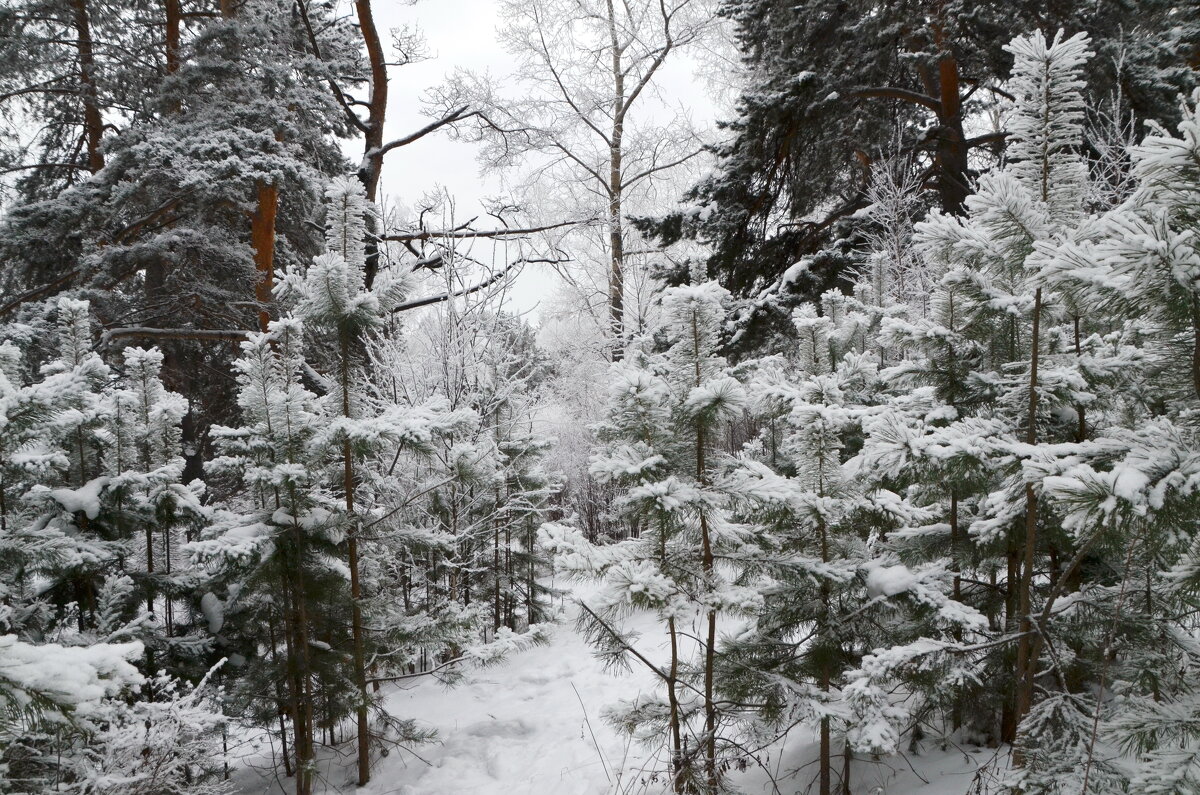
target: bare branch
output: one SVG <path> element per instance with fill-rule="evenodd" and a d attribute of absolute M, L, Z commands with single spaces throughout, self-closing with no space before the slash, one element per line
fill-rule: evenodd
<path fill-rule="evenodd" d="M 673 161 L 648 168 L 623 181 L 620 186 L 622 190 L 629 188 L 641 180 L 656 173 L 676 167 L 685 163 L 695 157 L 703 153 L 704 149 L 700 148 L 693 151 Z"/>
<path fill-rule="evenodd" d="M 328 82 L 328 86 L 342 108 L 347 121 L 354 127 L 363 133 L 367 132 L 367 127 L 353 110 L 345 92 L 330 78 Z M 298 6 L 305 31 L 314 54 L 319 61 L 323 59 L 318 41 L 307 10 L 307 0 L 298 0 Z"/>
<path fill-rule="evenodd" d="M 1001 131 L 987 134 L 968 139 L 965 143 L 967 147 L 973 147 L 996 143 L 1004 143 L 1005 139 L 1009 136 L 1009 133 Z"/>
<path fill-rule="evenodd" d="M 492 274 L 484 280 L 472 286 L 458 290 L 406 302 L 393 309 L 392 313 L 399 313 L 443 302 L 475 293 L 487 288 L 504 278 L 517 266 L 530 263 L 558 264 L 567 261 L 563 259 L 534 258 L 521 258 L 510 263 L 504 268 Z"/>
<path fill-rule="evenodd" d="M 396 242 L 411 242 L 441 239 L 464 239 L 487 238 L 505 240 L 565 227 L 592 223 L 598 219 L 590 218 L 579 220 L 572 220 L 532 227 L 482 230 L 457 229 L 440 231 L 435 230 L 415 233 L 383 235 L 382 240 Z"/>
<path fill-rule="evenodd" d="M 56 294 L 67 287 L 79 274 L 79 270 L 74 269 L 55 280 L 49 283 L 30 290 L 16 297 L 0 307 L 0 317 L 3 317 L 23 304 L 47 296 Z"/>
<path fill-rule="evenodd" d="M 49 162 L 47 163 L 37 163 L 8 167 L 0 170 L 0 174 L 7 174 L 22 171 L 46 168 L 65 168 L 84 171 L 91 170 L 85 165 L 67 162 Z"/>
<path fill-rule="evenodd" d="M 382 156 L 396 148 L 408 145 L 445 126 L 471 117 L 480 115 L 479 111 L 468 112 L 469 106 L 463 105 L 451 111 L 443 117 L 408 135 L 383 145 L 376 151 L 367 153 L 367 157 Z"/>
<path fill-rule="evenodd" d="M 608 145 L 612 146 L 612 141 L 606 133 L 598 127 L 578 105 L 565 85 L 558 71 L 553 62 L 548 45 L 545 39 L 544 28 L 541 21 L 537 16 L 535 6 L 535 17 L 540 44 L 542 49 L 541 54 L 548 69 L 563 98 L 567 102 L 578 118 Z"/>
<path fill-rule="evenodd" d="M 941 113 L 941 105 L 940 101 L 930 96 L 902 88 L 882 87 L 860 89 L 854 92 L 855 96 L 867 98 L 885 98 L 896 99 L 913 104 L 923 105 L 936 113 Z"/>
<path fill-rule="evenodd" d="M 155 339 L 240 342 L 248 338 L 250 331 L 238 329 L 218 329 L 163 328 L 143 327 L 124 327 L 104 330 L 98 345 L 99 349 L 105 349 L 116 339 Z"/>

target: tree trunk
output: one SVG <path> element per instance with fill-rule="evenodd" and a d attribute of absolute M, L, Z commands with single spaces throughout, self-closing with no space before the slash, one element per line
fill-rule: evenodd
<path fill-rule="evenodd" d="M 168 74 L 173 74 L 178 71 L 181 64 L 181 43 L 182 11 L 179 0 L 164 0 L 165 10 L 165 53 L 166 69 Z"/>
<path fill-rule="evenodd" d="M 255 254 L 254 261 L 259 275 L 255 290 L 255 296 L 259 307 L 258 320 L 260 331 L 266 332 L 270 321 L 269 307 L 272 299 L 274 250 L 275 246 L 275 223 L 279 197 L 278 186 L 259 181 L 257 185 L 256 209 L 251 215 L 251 244 Z M 237 0 L 220 0 L 219 6 L 221 17 L 228 20 L 236 17 L 238 9 Z"/>
<path fill-rule="evenodd" d="M 103 122 L 100 110 L 95 78 L 95 61 L 87 0 L 72 0 L 77 40 L 79 71 L 84 117 L 84 131 L 88 160 L 88 169 L 93 173 L 100 171 L 105 165 L 101 149 L 103 130 Z"/>
<path fill-rule="evenodd" d="M 493 521 L 493 631 L 497 632 L 502 623 L 501 602 L 500 538 L 500 530 L 498 516 Z M 499 492 L 497 489 L 497 506 L 499 506 L 500 498 Z"/>
<path fill-rule="evenodd" d="M 290 778 L 293 774 L 292 762 L 288 749 L 287 733 L 285 719 L 287 711 L 281 683 L 276 678 L 275 686 L 281 744 L 281 752 L 286 776 Z M 278 656 L 277 643 L 274 620 L 268 612 L 268 633 L 272 658 L 277 664 Z"/>
<path fill-rule="evenodd" d="M 1193 387 L 1197 397 L 1200 397 L 1200 298 L 1193 292 L 1192 299 L 1193 331 L 1193 342 L 1194 346 L 1191 366 L 1192 372 Z"/>
<path fill-rule="evenodd" d="M 1023 570 L 1019 583 L 1018 606 L 1020 625 L 1016 669 L 1017 676 L 1014 715 L 1016 728 L 1032 707 L 1033 687 L 1037 664 L 1037 655 L 1033 653 L 1031 603 L 1031 585 L 1034 572 L 1037 541 L 1037 498 L 1032 485 L 1027 484 L 1025 488 L 1026 513 Z M 1042 304 L 1042 291 L 1039 287 L 1035 292 L 1032 326 L 1027 443 L 1032 446 L 1037 443 L 1038 370 L 1039 360 L 1040 315 Z M 1024 761 L 1023 755 L 1018 748 L 1013 755 L 1013 765 L 1020 768 Z"/>
<path fill-rule="evenodd" d="M 1006 576 L 1004 590 L 1004 632 L 1013 632 L 1018 626 L 1019 585 L 1021 558 L 1015 532 L 1010 532 L 1006 552 Z M 1015 692 L 1016 684 L 1015 679 L 1004 690 L 1012 689 L 1012 693 L 1006 692 L 1002 704 L 1000 719 L 999 742 L 1010 743 L 1015 739 L 1016 731 L 1015 708 Z M 1003 665 L 1013 665 L 1012 672 L 1016 672 L 1015 663 L 1012 659 L 1011 652 L 1006 652 Z"/>
<path fill-rule="evenodd" d="M 820 795 L 832 795 L 832 760 L 830 719 L 826 716 L 821 719 L 820 726 L 819 791 Z M 823 580 L 820 589 L 824 614 L 822 620 L 826 624 L 824 634 L 829 630 L 829 620 L 831 596 L 828 582 Z M 822 562 L 829 563 L 828 537 L 827 528 L 823 520 L 818 520 L 818 528 Z M 826 661 L 821 664 L 820 685 L 822 692 L 828 693 L 831 688 L 832 674 L 827 655 Z"/>
<path fill-rule="evenodd" d="M 962 566 L 960 558 L 960 535 L 958 501 L 958 493 L 956 488 L 951 487 L 950 513 L 949 520 L 951 536 L 951 556 L 954 574 L 953 578 L 952 593 L 954 601 L 961 601 L 961 572 Z"/>
<path fill-rule="evenodd" d="M 624 74 L 622 69 L 621 50 L 616 27 L 615 10 L 612 0 L 608 0 L 607 6 L 612 55 L 613 100 L 612 104 L 613 122 L 609 144 L 610 169 L 607 188 L 609 199 L 609 233 L 610 255 L 609 294 L 610 321 L 613 338 L 613 362 L 623 359 L 624 319 L 624 246 L 622 222 L 622 209 L 623 129 L 626 106 Z"/>
<path fill-rule="evenodd" d="M 362 597 L 357 532 L 354 501 L 355 493 L 355 480 L 352 453 L 349 440 L 344 440 L 343 445 L 343 485 L 346 509 L 352 524 L 348 539 L 348 565 L 350 570 L 354 677 L 359 693 L 359 703 L 356 708 L 357 730 L 357 760 L 358 786 L 364 786 L 370 781 L 370 746 L 368 706 L 369 700 L 366 671 L 364 633 L 360 601 Z M 344 329 L 340 332 L 341 354 L 341 370 L 342 414 L 348 419 L 352 416 L 349 392 L 351 344 L 350 333 Z"/>
<path fill-rule="evenodd" d="M 670 640 L 670 655 L 669 678 L 667 685 L 668 693 L 670 730 L 672 746 L 672 777 L 673 791 L 680 795 L 687 791 L 683 756 L 679 706 L 676 688 L 679 664 L 678 639 L 675 619 L 672 615 L 668 620 L 668 629 Z"/>
<path fill-rule="evenodd" d="M 308 613 L 302 573 L 304 542 L 300 528 L 294 522 L 290 529 L 293 559 L 290 568 L 295 577 L 285 579 L 289 604 L 285 620 L 285 639 L 286 643 L 290 709 L 293 729 L 293 747 L 295 759 L 295 795 L 312 795 L 312 767 L 314 756 L 311 689 L 311 666 L 309 658 L 308 627 Z"/>
<path fill-rule="evenodd" d="M 716 795 L 718 788 L 718 775 L 716 759 L 716 735 L 717 723 L 715 702 L 713 698 L 715 669 L 716 611 L 709 609 L 706 618 L 707 629 L 704 654 L 704 679 L 703 683 L 705 716 L 705 760 L 706 792 L 710 795 Z M 714 573 L 715 561 L 709 524 L 705 513 L 700 512 L 700 521 L 702 552 L 702 570 L 706 580 L 705 587 L 711 587 Z M 706 435 L 704 425 L 698 425 L 696 432 L 696 480 L 702 487 L 707 485 L 706 456 Z M 696 357 L 694 363 L 694 387 L 700 387 L 702 379 L 700 364 L 701 351 L 696 314 L 692 313 L 693 352 Z"/>
<path fill-rule="evenodd" d="M 957 59 L 947 49 L 939 61 L 938 77 L 940 108 L 938 115 L 939 130 L 935 156 L 938 167 L 938 191 L 941 208 L 944 212 L 959 216 L 964 215 L 966 198 L 970 193 L 968 173 L 968 148 L 964 134 L 961 110 L 960 83 Z M 940 31 L 936 35 L 939 45 L 943 46 Z"/>
<path fill-rule="evenodd" d="M 1076 404 L 1077 416 L 1077 423 L 1076 442 L 1083 442 L 1086 438 L 1086 416 L 1084 404 L 1080 403 Z M 1078 316 L 1073 317 L 1074 347 L 1077 363 L 1082 359 L 1081 342 L 1081 318 Z"/>
<path fill-rule="evenodd" d="M 531 523 L 524 543 L 527 556 L 527 561 L 525 577 L 526 581 L 526 601 L 527 623 L 532 624 L 536 623 L 540 617 L 535 615 L 536 610 L 535 597 L 535 565 L 533 552 L 537 537 Z"/>
<path fill-rule="evenodd" d="M 385 54 L 373 16 L 370 0 L 355 0 L 355 6 L 364 43 L 368 56 L 370 83 L 370 92 L 368 102 L 368 117 L 365 123 L 364 140 L 364 156 L 359 169 L 359 177 L 364 186 L 368 201 L 375 202 L 383 163 L 383 139 L 388 97 L 388 78 Z M 364 282 L 368 290 L 372 287 L 378 272 L 379 262 L 379 249 L 377 221 L 373 214 L 369 214 L 367 220 L 367 232 Z"/>
<path fill-rule="evenodd" d="M 272 300 L 273 280 L 273 264 L 275 244 L 275 222 L 278 205 L 279 194 L 277 186 L 259 182 L 257 186 L 257 208 L 251 216 L 251 243 L 255 253 L 254 257 L 258 278 L 255 288 L 255 296 L 259 307 L 258 320 L 260 331 L 267 332 L 270 319 L 270 305 Z"/>

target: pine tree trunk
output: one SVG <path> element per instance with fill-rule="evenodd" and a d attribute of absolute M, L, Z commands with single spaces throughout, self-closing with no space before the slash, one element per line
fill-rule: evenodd
<path fill-rule="evenodd" d="M 278 187 L 260 181 L 257 185 L 257 204 L 255 212 L 251 216 L 251 244 L 255 254 L 254 259 L 258 276 L 255 288 L 255 295 L 258 306 L 258 322 L 260 331 L 266 333 L 271 318 L 269 308 L 272 300 L 273 282 L 273 264 L 275 244 L 275 223 L 279 197 Z"/>
<path fill-rule="evenodd" d="M 963 128 L 958 62 L 945 38 L 942 26 L 940 21 L 933 26 L 935 44 L 941 52 L 938 64 L 938 133 L 935 157 L 938 169 L 938 191 L 941 208 L 944 212 L 959 216 L 964 215 L 966 198 L 970 193 L 968 154 L 969 150 Z"/>
<path fill-rule="evenodd" d="M 1019 586 L 1020 637 L 1018 643 L 1016 670 L 1017 675 L 1014 720 L 1017 727 L 1031 709 L 1038 654 L 1033 652 L 1031 592 L 1037 542 L 1037 498 L 1032 485 L 1026 484 L 1025 489 L 1026 513 L 1023 570 Z M 1035 292 L 1031 341 L 1027 442 L 1030 446 L 1037 444 L 1037 427 L 1039 344 L 1042 291 L 1039 287 Z M 1025 757 L 1018 748 L 1013 755 L 1013 766 L 1022 767 Z"/>
<path fill-rule="evenodd" d="M 500 556 L 500 538 L 499 517 L 493 517 L 493 554 L 492 558 L 493 580 L 493 633 L 499 630 L 502 621 L 501 608 L 501 579 Z M 497 493 L 497 506 L 499 506 L 499 493 Z"/>
<path fill-rule="evenodd" d="M 101 148 L 103 129 L 103 121 L 99 107 L 98 93 L 96 86 L 94 49 L 87 0 L 71 0 L 76 31 L 79 72 L 83 105 L 84 129 L 89 171 L 95 173 L 101 170 L 105 164 Z"/>
<path fill-rule="evenodd" d="M 680 711 L 676 687 L 679 664 L 678 639 L 675 619 L 672 615 L 668 620 L 668 631 L 670 639 L 670 652 L 669 679 L 667 683 L 671 740 L 672 744 L 672 782 L 674 792 L 680 795 L 686 792 L 686 781 L 682 745 Z"/>
<path fill-rule="evenodd" d="M 1004 632 L 1010 633 L 1015 631 L 1019 622 L 1018 613 L 1020 568 L 1021 559 L 1015 531 L 1010 531 L 1007 543 L 1006 558 L 1005 601 Z M 1012 743 L 1016 736 L 1015 702 L 1016 678 L 1005 687 L 1005 696 L 1002 702 L 1000 721 L 999 741 L 1003 743 Z M 1006 667 L 1012 665 L 1011 671 L 1016 675 L 1017 669 L 1011 652 L 1007 652 L 1003 663 Z"/>
<path fill-rule="evenodd" d="M 707 631 L 705 646 L 704 673 L 704 696 L 706 740 L 705 749 L 705 769 L 708 794 L 715 795 L 718 791 L 718 775 L 716 757 L 716 741 L 717 723 L 714 697 L 715 651 L 717 617 L 715 610 L 709 610 L 706 617 Z M 714 561 L 710 532 L 707 520 L 702 513 L 701 523 L 703 554 L 702 565 L 705 576 L 710 579 L 713 575 Z"/>
<path fill-rule="evenodd" d="M 938 185 L 939 201 L 944 212 L 955 215 L 965 214 L 966 199 L 970 192 L 968 173 L 968 148 L 963 128 L 959 90 L 958 62 L 952 55 L 945 55 L 939 63 L 939 85 L 941 89 L 941 112 L 938 116 L 939 132 L 936 154 L 938 166 Z"/>
<path fill-rule="evenodd" d="M 164 0 L 165 20 L 165 53 L 166 69 L 168 74 L 173 74 L 178 71 L 181 64 L 180 50 L 181 46 L 182 10 L 179 0 Z"/>
<path fill-rule="evenodd" d="M 1076 442 L 1083 442 L 1086 438 L 1086 419 L 1085 408 L 1082 403 L 1076 404 L 1077 418 L 1077 425 Z M 1082 359 L 1081 342 L 1081 319 L 1078 315 L 1073 318 L 1074 343 L 1074 347 L 1077 363 Z M 1200 395 L 1200 389 L 1197 394 Z"/>
<path fill-rule="evenodd" d="M 678 636 L 675 618 L 672 614 L 667 620 L 667 625 L 670 643 L 670 657 L 668 673 L 668 679 L 666 683 L 669 708 L 669 725 L 671 749 L 672 790 L 679 795 L 687 791 L 683 754 L 680 709 L 677 694 L 677 681 L 679 666 Z M 659 566 L 661 571 L 667 571 L 667 549 L 666 526 L 663 522 L 659 527 Z"/>
<path fill-rule="evenodd" d="M 536 540 L 535 533 L 531 522 L 525 544 L 528 557 L 526 569 L 526 601 L 527 621 L 530 625 L 536 623 L 540 616 L 535 616 L 536 607 L 535 594 L 535 563 L 533 555 L 533 551 Z"/>
<path fill-rule="evenodd" d="M 164 575 L 168 580 L 172 571 L 171 550 L 171 529 L 169 525 L 163 525 L 162 545 L 164 560 Z M 165 631 L 168 637 L 172 636 L 174 620 L 172 599 L 169 590 L 164 589 L 163 597 L 164 605 Z"/>
<path fill-rule="evenodd" d="M 847 742 L 843 749 L 843 766 L 841 786 L 841 795 L 852 795 L 851 782 L 851 770 L 853 758 L 853 751 Z"/>
<path fill-rule="evenodd" d="M 364 633 L 361 606 L 362 592 L 360 578 L 360 567 L 354 499 L 355 495 L 355 479 L 352 452 L 349 439 L 343 441 L 343 486 L 346 510 L 352 524 L 348 539 L 348 564 L 350 572 L 354 678 L 358 689 L 359 702 L 356 708 L 357 730 L 357 760 L 358 786 L 365 786 L 370 779 L 369 695 L 367 685 Z M 342 415 L 349 420 L 351 416 L 349 384 L 351 345 L 350 333 L 344 329 L 340 332 L 341 353 L 340 372 L 342 400 Z"/>
<path fill-rule="evenodd" d="M 516 631 L 514 612 L 514 590 L 515 586 L 513 574 L 512 555 L 511 524 L 505 521 L 504 528 L 504 549 L 505 563 L 504 567 L 506 587 L 504 601 L 506 624 L 510 630 Z"/>
<path fill-rule="evenodd" d="M 303 567 L 304 549 L 303 535 L 297 524 L 290 527 L 293 560 L 288 569 L 294 576 L 285 579 L 289 605 L 285 620 L 285 639 L 287 654 L 290 709 L 293 729 L 293 745 L 295 760 L 295 795 L 312 795 L 312 771 L 314 744 L 312 731 L 311 672 L 308 638 L 308 614 L 304 589 Z"/>
<path fill-rule="evenodd" d="M 832 795 L 832 757 L 830 720 L 826 715 L 820 721 L 819 795 Z M 831 629 L 828 625 L 831 608 L 831 596 L 828 582 L 823 580 L 820 588 L 823 610 L 822 620 L 826 625 L 821 634 L 823 635 Z M 827 529 L 823 520 L 818 520 L 818 528 L 822 562 L 829 563 L 828 537 Z M 832 673 L 827 658 L 821 666 L 820 685 L 822 692 L 827 693 L 831 690 Z"/>
<path fill-rule="evenodd" d="M 951 553 L 954 573 L 952 589 L 953 598 L 957 601 L 961 601 L 961 572 L 960 547 L 961 541 L 960 537 L 958 493 L 956 488 L 951 487 L 950 517 L 951 543 Z"/>
<path fill-rule="evenodd" d="M 168 75 L 176 74 L 182 64 L 181 55 L 181 37 L 183 18 L 181 0 L 164 0 L 165 20 L 165 54 L 166 70 Z M 169 110 L 172 113 L 178 113 L 181 108 L 179 100 L 172 100 Z"/>
<path fill-rule="evenodd" d="M 279 198 L 278 186 L 260 181 L 256 184 L 256 209 L 250 214 L 251 226 L 251 242 L 258 279 L 255 288 L 255 296 L 258 307 L 258 323 L 260 331 L 266 333 L 270 319 L 269 307 L 272 299 L 274 250 L 275 246 L 275 223 Z M 220 17 L 227 20 L 236 18 L 238 10 L 237 0 L 219 0 Z"/>
<path fill-rule="evenodd" d="M 279 678 L 274 679 L 281 745 L 281 752 L 286 776 L 290 778 L 293 774 L 292 761 L 288 749 L 287 732 L 285 720 L 286 710 L 282 686 Z M 272 659 L 277 665 L 278 657 L 276 630 L 275 624 L 272 614 L 268 611 L 268 634 Z"/>
<path fill-rule="evenodd" d="M 1200 297 L 1193 293 L 1192 298 L 1193 346 L 1193 355 L 1191 365 L 1193 387 L 1197 397 L 1200 397 Z"/>
<path fill-rule="evenodd" d="M 715 668 L 716 612 L 710 608 L 706 617 L 707 630 L 704 654 L 704 680 L 703 684 L 705 716 L 705 768 L 707 792 L 716 795 L 718 786 L 718 775 L 716 759 L 716 733 L 717 725 L 715 701 L 713 697 Z M 706 581 L 705 588 L 712 588 L 714 577 L 715 560 L 709 524 L 705 513 L 700 512 L 702 555 L 702 570 Z M 708 485 L 706 465 L 706 433 L 702 424 L 696 428 L 696 480 L 702 486 Z M 702 383 L 700 338 L 696 316 L 694 312 L 691 319 L 694 362 L 694 386 L 699 387 Z"/>

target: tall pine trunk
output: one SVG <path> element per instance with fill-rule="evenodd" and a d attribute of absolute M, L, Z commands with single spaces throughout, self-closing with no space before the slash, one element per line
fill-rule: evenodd
<path fill-rule="evenodd" d="M 258 322 L 260 331 L 266 332 L 271 319 L 270 315 L 273 287 L 273 268 L 275 244 L 275 222 L 279 197 L 278 186 L 259 181 L 257 185 L 257 196 L 256 209 L 251 215 L 251 243 L 255 254 L 254 259 L 258 277 L 255 287 L 255 295 L 258 308 Z"/>
<path fill-rule="evenodd" d="M 101 170 L 105 164 L 101 148 L 103 129 L 103 121 L 99 106 L 98 92 L 96 84 L 94 46 L 91 30 L 90 15 L 87 0 L 71 0 L 76 35 L 80 83 L 84 122 L 84 131 L 89 171 L 95 173 Z"/>
<path fill-rule="evenodd" d="M 832 758 L 830 718 L 824 715 L 820 722 L 819 753 L 819 795 L 832 795 Z M 824 615 L 821 620 L 826 624 L 822 634 L 826 634 L 829 630 L 828 624 L 831 611 L 831 596 L 828 581 L 823 581 L 820 589 Z M 822 562 L 829 563 L 828 532 L 824 520 L 819 520 L 818 527 Z M 820 684 L 822 692 L 827 693 L 831 690 L 832 674 L 827 656 L 821 663 Z"/>
<path fill-rule="evenodd" d="M 289 532 L 293 558 L 284 578 L 289 598 L 289 607 L 286 618 L 287 653 L 290 706 L 293 728 L 293 745 L 295 757 L 295 795 L 312 795 L 314 751 L 312 683 L 309 636 L 309 615 L 305 579 L 303 575 L 305 551 L 304 531 L 293 521 Z M 293 495 L 292 504 L 297 503 Z"/>
<path fill-rule="evenodd" d="M 1017 677 L 1014 710 L 1014 720 L 1017 728 L 1032 706 L 1034 680 L 1038 661 L 1032 638 L 1031 593 L 1037 543 L 1037 498 L 1032 484 L 1025 484 L 1026 507 L 1023 570 L 1019 585 L 1018 607 L 1020 623 L 1016 669 Z M 1040 317 L 1042 305 L 1042 289 L 1036 288 L 1034 302 L 1030 362 L 1027 442 L 1031 447 L 1037 443 L 1038 370 L 1039 360 Z M 1024 754 L 1018 748 L 1013 755 L 1014 765 L 1020 767 L 1024 761 Z"/>
<path fill-rule="evenodd" d="M 362 593 L 358 544 L 358 527 L 355 512 L 355 480 L 353 456 L 349 438 L 342 443 L 343 467 L 343 486 L 346 510 L 352 524 L 348 537 L 348 565 L 350 572 L 354 679 L 357 686 L 359 701 L 356 708 L 357 734 L 357 763 L 358 785 L 364 787 L 370 780 L 369 694 L 367 684 L 364 631 L 361 606 Z M 343 417 L 350 419 L 352 415 L 349 390 L 352 343 L 350 331 L 343 329 L 339 332 L 340 340 L 340 381 Z"/>
<path fill-rule="evenodd" d="M 718 787 L 718 775 L 716 757 L 716 739 L 717 721 L 714 692 L 716 627 L 717 621 L 716 610 L 710 609 L 706 616 L 706 640 L 704 646 L 704 666 L 703 683 L 705 718 L 705 765 L 706 791 L 711 795 L 716 795 Z M 706 581 L 705 588 L 711 588 L 714 582 L 715 559 L 708 519 L 702 511 L 700 515 L 702 554 L 702 571 Z M 696 480 L 702 487 L 708 484 L 706 465 L 706 434 L 701 420 L 696 429 Z M 700 339 L 696 315 L 692 313 L 692 326 L 694 365 L 694 386 L 699 387 L 702 383 Z"/>

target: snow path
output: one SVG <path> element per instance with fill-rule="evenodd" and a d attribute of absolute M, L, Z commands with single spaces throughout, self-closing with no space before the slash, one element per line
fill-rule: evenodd
<path fill-rule="evenodd" d="M 653 689 L 653 680 L 646 672 L 606 673 L 572 623 L 575 607 L 567 603 L 567 613 L 554 628 L 549 644 L 519 652 L 493 666 L 465 670 L 465 679 L 450 689 L 428 676 L 405 688 L 397 687 L 384 698 L 386 711 L 397 718 L 415 720 L 419 729 L 437 731 L 438 740 L 409 751 L 395 748 L 375 761 L 372 783 L 360 789 L 353 785 L 352 743 L 345 744 L 342 758 L 323 753 L 320 764 L 318 791 L 382 795 L 595 795 L 620 791 L 647 792 L 638 780 L 630 787 L 631 771 L 645 763 L 648 751 L 608 726 L 601 716 L 606 705 Z M 286 793 L 291 780 L 278 781 L 269 770 L 270 753 L 264 746 L 248 755 L 236 776 L 238 791 L 247 795 Z M 637 624 L 651 638 L 656 631 L 652 616 Z"/>
<path fill-rule="evenodd" d="M 340 755 L 322 754 L 317 791 L 371 795 L 657 795 L 668 790 L 662 777 L 639 772 L 665 767 L 651 752 L 609 726 L 602 717 L 605 706 L 654 690 L 653 676 L 635 667 L 631 673 L 606 673 L 568 616 L 555 627 L 550 644 L 516 653 L 493 667 L 467 670 L 465 680 L 451 689 L 426 676 L 405 689 L 397 687 L 384 698 L 387 711 L 398 718 L 415 720 L 419 729 L 435 729 L 439 740 L 408 751 L 394 748 L 374 763 L 372 783 L 360 789 L 353 785 L 353 742 L 343 744 Z M 956 795 L 969 791 L 975 770 L 995 753 L 985 749 L 931 751 L 915 757 L 855 762 L 853 792 L 865 795 Z M 772 748 L 763 760 L 779 778 L 777 791 L 762 770 L 751 770 L 739 776 L 737 786 L 747 795 L 805 792 L 815 771 L 816 744 L 806 732 L 797 729 L 783 748 Z M 237 774 L 238 791 L 247 795 L 272 795 L 289 792 L 290 780 L 276 780 L 260 751 L 257 762 L 248 758 Z M 644 634 L 640 647 L 648 652 L 667 643 L 652 616 L 637 616 L 629 623 Z M 567 603 L 568 615 L 578 609 Z"/>
<path fill-rule="evenodd" d="M 601 716 L 605 706 L 621 698 L 636 696 L 639 687 L 649 692 L 653 681 L 636 671 L 628 675 L 606 673 L 568 620 L 557 626 L 550 644 L 518 653 L 499 665 L 469 672 L 467 681 L 450 690 L 430 682 L 391 695 L 385 703 L 390 714 L 418 719 L 420 727 L 436 728 L 442 744 L 416 749 L 430 766 L 403 753 L 384 759 L 373 783 L 362 792 L 408 795 L 552 795 L 600 795 L 614 790 L 617 770 L 637 766 L 647 753 L 608 726 Z"/>

